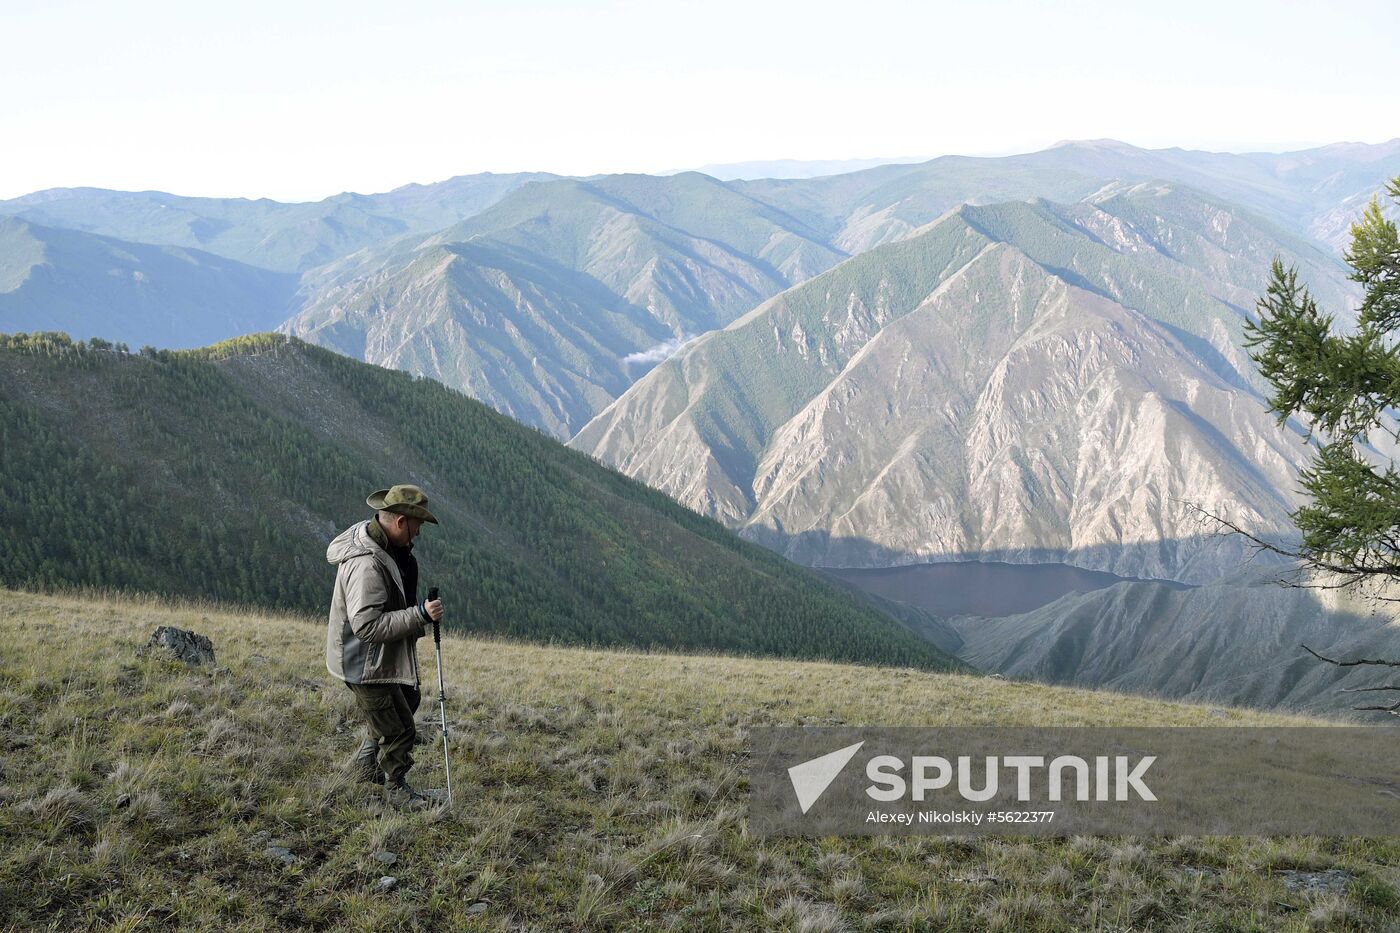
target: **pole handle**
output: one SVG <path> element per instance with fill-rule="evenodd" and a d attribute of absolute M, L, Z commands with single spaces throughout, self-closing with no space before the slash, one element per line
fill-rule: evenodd
<path fill-rule="evenodd" d="M 433 621 L 435 646 L 440 650 L 441 643 L 440 626 L 437 620 Z M 435 586 L 429 589 L 426 601 L 430 602 L 439 599 L 439 588 Z"/>

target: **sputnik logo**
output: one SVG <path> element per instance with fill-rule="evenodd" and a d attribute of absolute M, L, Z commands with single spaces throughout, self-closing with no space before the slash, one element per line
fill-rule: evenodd
<path fill-rule="evenodd" d="M 806 814 L 822 795 L 863 745 L 863 741 L 788 768 L 788 773 L 800 806 L 802 814 Z"/>

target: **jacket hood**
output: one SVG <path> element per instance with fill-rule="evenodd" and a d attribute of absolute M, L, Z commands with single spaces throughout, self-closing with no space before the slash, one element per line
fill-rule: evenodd
<path fill-rule="evenodd" d="M 338 565 L 349 558 L 365 555 L 371 555 L 380 550 L 368 533 L 365 521 L 360 521 L 341 532 L 327 547 L 326 558 L 329 564 Z"/>

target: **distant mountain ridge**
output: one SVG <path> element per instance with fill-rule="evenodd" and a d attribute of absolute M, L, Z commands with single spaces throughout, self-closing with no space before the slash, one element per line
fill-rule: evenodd
<path fill-rule="evenodd" d="M 1335 211 L 1362 202 L 1400 171 L 1400 138 L 1379 144 L 1339 143 L 1296 152 L 1239 154 L 1177 149 L 1144 149 L 1113 140 L 1065 141 L 1040 152 L 994 157 L 943 156 L 926 161 L 888 160 L 876 166 L 811 178 L 723 179 L 730 187 L 798 217 L 829 236 L 831 245 L 853 253 L 928 222 L 957 204 L 1040 197 L 1060 201 L 1080 199 L 1109 180 L 1136 182 L 1158 179 L 1201 188 L 1339 248 L 1346 231 L 1337 225 Z M 20 216 L 43 225 L 81 230 L 139 242 L 192 247 L 279 271 L 301 271 L 402 233 L 437 231 L 481 212 L 523 184 L 561 178 L 546 172 L 465 175 L 429 184 L 410 184 L 379 194 L 342 193 L 316 202 L 286 203 L 263 199 L 185 197 L 157 191 L 131 192 L 92 188 L 48 189 L 0 202 L 0 214 Z M 865 160 L 809 162 L 733 163 L 738 166 L 782 165 L 849 166 Z"/>
<path fill-rule="evenodd" d="M 945 156 L 915 165 L 890 165 L 822 179 L 733 182 L 736 188 L 791 212 L 828 234 L 833 244 L 853 254 L 906 234 L 963 202 L 984 203 L 1040 197 L 1058 202 L 1082 199 L 1109 181 L 1136 183 L 1157 180 L 1188 185 L 1249 209 L 1294 231 L 1321 240 L 1339 253 L 1348 231 L 1336 218 L 1337 210 L 1366 200 L 1400 171 L 1400 139 L 1378 144 L 1341 144 L 1296 152 L 1237 154 L 1173 149 L 1147 150 L 1112 140 L 1070 141 L 1036 153 L 992 158 Z"/>
<path fill-rule="evenodd" d="M 499 175 L 488 174 L 458 177 L 429 185 L 407 185 L 382 194 L 368 195 L 345 193 L 316 202 L 286 203 L 263 199 L 186 197 L 154 191 L 129 192 L 90 188 L 51 189 L 0 202 L 0 215 L 16 216 L 49 226 L 80 230 L 142 243 L 193 247 L 274 271 L 298 273 L 392 236 L 439 229 L 482 210 L 525 182 L 556 177 L 541 173 Z"/>
<path fill-rule="evenodd" d="M 0 332 L 44 330 L 103 335 L 138 346 L 194 347 L 237 333 L 259 331 L 275 326 L 289 312 L 297 277 L 252 266 L 199 250 L 128 242 L 105 236 L 48 227 L 11 217 L 0 217 Z"/>
<path fill-rule="evenodd" d="M 724 181 L 744 180 L 810 178 L 854 172 L 889 164 L 913 164 L 928 161 L 927 157 L 895 157 L 882 158 L 818 160 L 784 159 L 707 164 L 685 171 L 696 171 Z M 680 172 L 666 172 L 665 174 L 677 174 Z"/>

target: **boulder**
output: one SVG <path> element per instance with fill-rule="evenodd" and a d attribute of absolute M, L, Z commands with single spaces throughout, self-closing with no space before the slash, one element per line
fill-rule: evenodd
<path fill-rule="evenodd" d="M 283 846 L 269 846 L 264 853 L 267 857 L 275 859 L 282 862 L 287 865 L 294 865 L 299 859 L 289 849 Z"/>
<path fill-rule="evenodd" d="M 156 629 L 147 645 L 136 650 L 138 655 L 144 655 L 153 650 L 158 650 L 171 657 L 191 665 L 196 665 L 215 662 L 214 648 L 210 639 L 191 631 L 169 626 L 161 626 Z"/>

